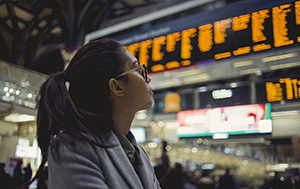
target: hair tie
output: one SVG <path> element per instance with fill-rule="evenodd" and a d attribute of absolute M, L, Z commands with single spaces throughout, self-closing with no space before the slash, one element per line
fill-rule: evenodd
<path fill-rule="evenodd" d="M 70 84 L 69 80 L 67 76 L 67 74 L 64 70 L 63 73 L 63 74 L 65 78 L 65 85 L 68 92 L 69 90 Z"/>
<path fill-rule="evenodd" d="M 65 84 L 67 91 L 69 91 L 70 83 L 69 81 L 66 81 Z"/>

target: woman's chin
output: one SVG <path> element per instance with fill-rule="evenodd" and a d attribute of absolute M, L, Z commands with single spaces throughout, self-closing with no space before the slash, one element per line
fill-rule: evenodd
<path fill-rule="evenodd" d="M 144 105 L 146 106 L 140 109 L 141 110 L 143 110 L 148 109 L 152 107 L 154 102 L 153 99 L 153 98 L 146 104 L 148 105 Z"/>
<path fill-rule="evenodd" d="M 154 102 L 153 98 L 151 98 L 151 100 L 149 104 L 149 107 L 145 109 L 151 108 L 152 107 Z"/>

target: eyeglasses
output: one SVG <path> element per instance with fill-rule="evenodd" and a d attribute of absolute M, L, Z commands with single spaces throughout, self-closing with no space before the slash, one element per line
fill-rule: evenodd
<path fill-rule="evenodd" d="M 138 71 L 139 74 L 144 78 L 145 82 L 149 83 L 148 82 L 147 69 L 144 63 L 143 65 L 141 65 L 135 68 L 124 72 L 115 77 L 117 79 L 128 74 L 129 73 L 136 71 Z M 138 61 L 133 62 L 139 64 Z"/>

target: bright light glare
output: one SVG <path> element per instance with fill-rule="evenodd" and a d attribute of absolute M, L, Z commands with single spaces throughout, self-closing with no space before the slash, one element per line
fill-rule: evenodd
<path fill-rule="evenodd" d="M 214 139 L 228 139 L 229 137 L 230 136 L 226 133 L 216 133 L 211 137 Z"/>
<path fill-rule="evenodd" d="M 288 164 L 279 164 L 279 167 L 287 168 L 288 166 Z"/>
<path fill-rule="evenodd" d="M 140 120 L 146 119 L 147 116 L 146 113 L 138 113 L 137 115 L 136 113 L 136 117 L 139 121 Z"/>
<path fill-rule="evenodd" d="M 27 96 L 28 98 L 32 98 L 33 95 L 30 93 L 28 93 Z"/>
<path fill-rule="evenodd" d="M 244 165 L 248 165 L 248 161 L 247 160 L 243 160 L 242 163 Z"/>
<path fill-rule="evenodd" d="M 5 121 L 16 122 L 22 122 L 31 121 L 35 120 L 35 116 L 24 114 L 23 114 L 13 113 L 15 114 L 11 114 L 5 117 L 4 119 Z"/>
<path fill-rule="evenodd" d="M 191 149 L 192 153 L 197 153 L 198 149 L 194 147 L 194 148 Z"/>
<path fill-rule="evenodd" d="M 148 144 L 149 149 L 150 148 L 156 148 L 157 147 L 157 143 L 151 142 Z"/>

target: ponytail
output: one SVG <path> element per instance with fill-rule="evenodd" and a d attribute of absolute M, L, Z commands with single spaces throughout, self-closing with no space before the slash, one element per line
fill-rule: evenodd
<path fill-rule="evenodd" d="M 48 80 L 43 84 L 40 90 L 40 96 L 38 108 L 37 123 L 37 133 L 39 146 L 41 150 L 43 158 L 47 158 L 48 147 L 50 143 L 50 139 L 60 131 L 60 125 L 62 125 L 63 118 L 66 112 L 63 110 L 67 108 L 68 100 L 67 89 L 65 85 L 66 80 L 66 76 L 64 72 L 59 72 L 50 76 Z"/>
<path fill-rule="evenodd" d="M 69 94 L 67 82 L 68 84 L 67 76 L 65 72 L 59 72 L 53 74 L 45 81 L 41 87 L 40 92 L 40 97 L 38 106 L 37 123 L 37 133 L 38 143 L 41 150 L 42 156 L 42 162 L 39 168 L 35 177 L 29 181 L 31 183 L 42 175 L 45 164 L 47 162 L 48 150 L 51 140 L 55 136 L 60 133 L 65 132 L 71 135 L 82 139 L 99 146 L 103 146 L 96 134 L 100 132 L 105 132 L 111 129 L 111 126 L 101 128 L 98 121 L 103 122 L 103 116 L 94 114 L 83 110 L 78 109 L 73 102 Z M 107 122 L 103 124 L 109 125 Z M 54 148 L 58 148 L 55 145 Z"/>
<path fill-rule="evenodd" d="M 59 72 L 50 76 L 43 84 L 40 90 L 40 97 L 38 106 L 37 125 L 37 133 L 38 143 L 41 150 L 42 156 L 42 161 L 36 174 L 32 179 L 28 181 L 17 187 L 17 189 L 24 189 L 28 187 L 35 179 L 40 178 L 43 173 L 44 168 L 47 161 L 48 149 L 50 142 L 52 136 L 56 133 L 58 133 L 59 130 L 55 125 L 56 120 L 59 113 L 61 113 L 63 107 L 66 103 L 66 97 L 65 97 L 67 89 L 62 86 L 66 79 L 64 72 Z M 55 109 L 51 108 L 55 107 Z"/>

